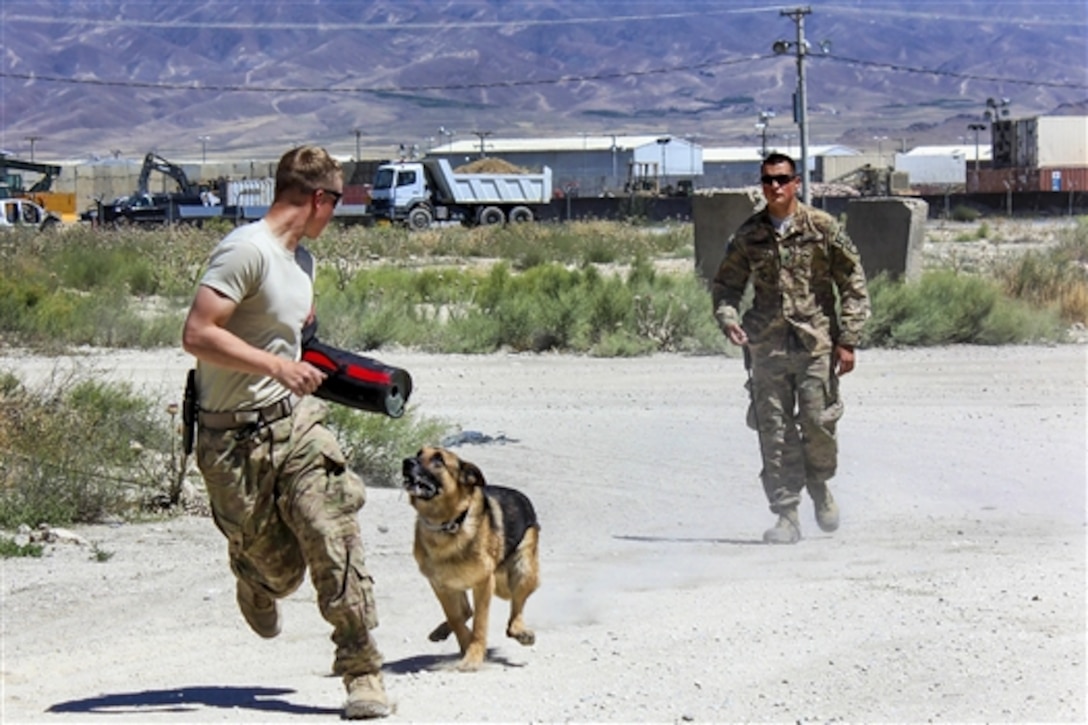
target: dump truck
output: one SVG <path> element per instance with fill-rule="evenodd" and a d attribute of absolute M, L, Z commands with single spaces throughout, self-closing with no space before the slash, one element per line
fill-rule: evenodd
<path fill-rule="evenodd" d="M 550 167 L 544 167 L 541 173 L 457 173 L 446 159 L 425 159 L 420 161 L 396 161 L 379 166 L 371 192 L 371 212 L 376 219 L 406 224 L 409 228 L 419 230 L 428 228 L 436 221 L 459 222 L 467 226 L 531 222 L 539 216 L 541 207 L 552 201 L 552 175 Z"/>

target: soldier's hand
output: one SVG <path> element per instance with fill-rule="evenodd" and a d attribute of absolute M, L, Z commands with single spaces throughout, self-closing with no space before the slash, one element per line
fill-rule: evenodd
<path fill-rule="evenodd" d="M 316 391 L 324 381 L 327 376 L 324 372 L 309 363 L 301 362 L 285 362 L 280 374 L 277 379 L 294 394 L 300 396 L 310 395 Z"/>
<path fill-rule="evenodd" d="M 738 346 L 745 346 L 748 342 L 748 338 L 745 332 L 741 326 L 736 324 L 726 324 L 724 328 L 728 339 L 734 344 Z"/>
<path fill-rule="evenodd" d="M 856 360 L 854 349 L 851 347 L 840 345 L 836 345 L 834 351 L 835 358 L 834 365 L 836 374 L 840 376 L 846 375 L 854 369 Z"/>

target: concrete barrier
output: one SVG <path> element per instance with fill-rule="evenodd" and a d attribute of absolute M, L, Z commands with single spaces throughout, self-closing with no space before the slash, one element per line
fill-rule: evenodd
<path fill-rule="evenodd" d="M 884 271 L 893 278 L 916 279 L 922 274 L 922 247 L 924 243 L 928 204 L 921 199 L 893 197 L 851 199 L 846 206 L 846 230 L 860 252 L 867 277 L 871 279 Z M 708 283 L 716 273 L 730 235 L 758 208 L 762 200 L 745 192 L 721 192 L 712 194 L 698 194 L 691 200 L 694 225 L 695 272 Z"/>
<path fill-rule="evenodd" d="M 692 200 L 692 211 L 694 230 L 694 261 L 696 273 L 708 283 L 712 280 L 717 271 L 723 257 L 728 239 L 745 220 L 754 213 L 761 201 L 754 196 L 744 192 L 719 192 L 712 194 L 696 194 Z"/>
<path fill-rule="evenodd" d="M 852 199 L 847 206 L 846 230 L 860 253 L 867 278 L 871 279 L 883 272 L 895 279 L 913 280 L 921 276 L 923 270 L 922 249 L 925 239 L 925 228 L 928 212 L 928 204 L 921 199 L 890 197 Z"/>

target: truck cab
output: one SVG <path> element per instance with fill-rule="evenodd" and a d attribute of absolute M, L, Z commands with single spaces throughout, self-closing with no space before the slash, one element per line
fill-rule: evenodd
<path fill-rule="evenodd" d="M 61 219 L 34 202 L 20 198 L 5 198 L 0 200 L 0 229 L 33 228 L 44 230 L 51 228 L 60 223 Z"/>
<path fill-rule="evenodd" d="M 370 207 L 375 216 L 393 221 L 407 221 L 412 210 L 421 205 L 430 205 L 431 194 L 424 165 L 417 162 L 396 162 L 382 165 L 378 168 L 370 194 Z"/>

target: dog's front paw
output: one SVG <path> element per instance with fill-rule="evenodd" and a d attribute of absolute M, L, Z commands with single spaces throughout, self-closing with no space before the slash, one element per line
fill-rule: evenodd
<path fill-rule="evenodd" d="M 535 644 L 535 634 L 532 630 L 526 629 L 522 629 L 517 631 L 511 630 L 507 630 L 507 636 L 514 639 L 521 644 L 525 646 L 530 646 Z"/>
<path fill-rule="evenodd" d="M 428 635 L 428 639 L 433 642 L 439 642 L 447 639 L 452 634 L 452 630 L 447 621 L 443 621 Z"/>
<path fill-rule="evenodd" d="M 482 658 L 466 656 L 457 664 L 456 669 L 461 672 L 474 672 L 479 670 L 482 666 L 483 662 Z"/>

